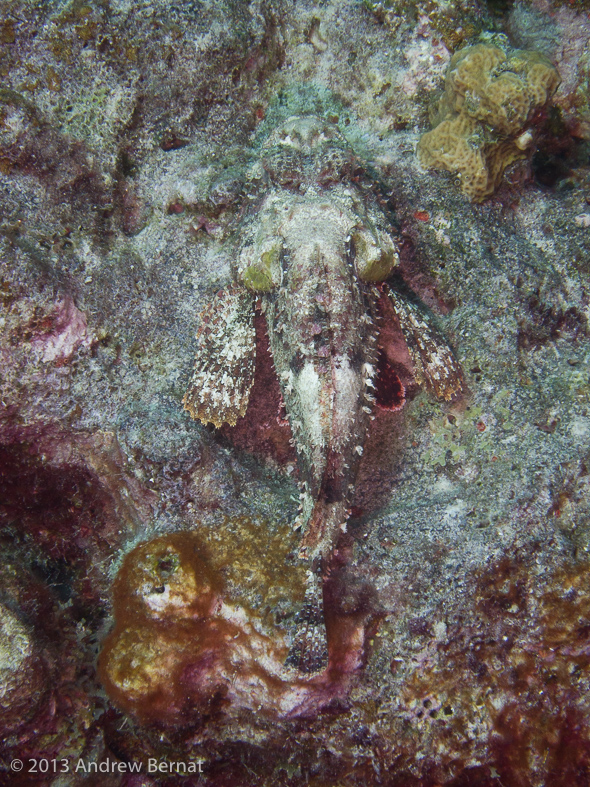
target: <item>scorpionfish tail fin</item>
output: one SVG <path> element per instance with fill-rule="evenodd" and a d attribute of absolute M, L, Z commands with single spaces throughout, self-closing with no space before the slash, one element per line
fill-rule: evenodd
<path fill-rule="evenodd" d="M 254 304 L 252 295 L 246 290 L 235 285 L 218 292 L 201 314 L 201 322 L 196 336 L 197 345 L 193 375 L 188 389 L 183 398 L 184 407 L 193 418 L 218 427 L 225 423 L 235 426 L 238 418 L 245 415 L 254 378 L 256 348 L 254 320 Z"/>
<path fill-rule="evenodd" d="M 323 672 L 328 664 L 328 648 L 323 605 L 323 582 L 321 568 L 321 561 L 316 561 L 317 565 L 308 571 L 304 603 L 295 620 L 295 628 L 290 649 L 284 665 L 297 669 L 302 674 L 311 675 Z"/>
<path fill-rule="evenodd" d="M 406 343 L 413 366 L 416 382 L 424 387 L 440 399 L 450 400 L 455 398 L 464 390 L 464 381 L 461 368 L 445 338 L 430 321 L 423 308 L 387 287 L 386 291 L 388 295 Z"/>

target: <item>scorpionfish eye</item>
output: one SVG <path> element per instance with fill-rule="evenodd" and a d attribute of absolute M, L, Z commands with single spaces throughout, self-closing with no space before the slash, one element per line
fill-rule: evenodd
<path fill-rule="evenodd" d="M 380 230 L 371 230 L 365 227 L 356 227 L 351 234 L 351 246 L 354 258 L 355 270 L 359 278 L 366 282 L 380 282 L 386 280 L 391 274 L 393 270 L 399 263 L 399 254 L 391 237 L 386 233 Z"/>

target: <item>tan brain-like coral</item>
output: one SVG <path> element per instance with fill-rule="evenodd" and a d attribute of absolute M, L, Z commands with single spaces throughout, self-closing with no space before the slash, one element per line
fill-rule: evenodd
<path fill-rule="evenodd" d="M 418 145 L 418 155 L 421 164 L 426 167 L 446 170 L 460 175 L 462 191 L 474 201 L 481 202 L 494 193 L 507 166 L 525 156 L 534 138 L 532 129 L 536 115 L 547 103 L 560 83 L 559 74 L 551 62 L 540 53 L 509 48 L 505 37 L 497 36 L 493 40 L 460 49 L 451 59 L 435 127 L 423 135 Z"/>

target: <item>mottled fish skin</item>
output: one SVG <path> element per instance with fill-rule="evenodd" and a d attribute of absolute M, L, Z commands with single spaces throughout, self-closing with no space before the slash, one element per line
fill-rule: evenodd
<path fill-rule="evenodd" d="M 308 558 L 327 557 L 339 527 L 344 525 L 348 517 L 349 486 L 353 483 L 369 422 L 367 399 L 375 362 L 376 329 L 373 318 L 374 304 L 370 288 L 357 280 L 350 259 L 350 232 L 358 220 L 350 205 L 351 199 L 344 189 L 331 188 L 328 201 L 325 194 L 307 194 L 303 197 L 293 197 L 288 222 L 277 228 L 284 255 L 287 259 L 281 287 L 273 298 L 267 297 L 265 305 L 271 349 L 296 447 L 303 490 L 303 534 L 301 555 Z"/>
<path fill-rule="evenodd" d="M 273 239 L 266 253 L 278 261 L 271 278 L 276 284 L 263 298 L 271 350 L 295 444 L 301 481 L 301 513 L 297 521 L 302 529 L 300 556 L 310 561 L 305 603 L 299 615 L 287 664 L 309 674 L 324 670 L 328 662 L 328 648 L 323 618 L 322 577 L 339 530 L 346 525 L 350 497 L 368 427 L 370 412 L 370 388 L 376 357 L 375 297 L 371 286 L 361 281 L 354 271 L 352 235 L 356 227 L 381 224 L 384 217 L 366 204 L 350 180 L 355 158 L 343 137 L 314 117 L 295 119 L 272 134 L 260 159 L 269 190 L 256 212 L 257 241 L 254 246 L 260 256 L 260 238 Z M 238 258 L 237 279 L 243 279 L 253 261 L 249 244 Z"/>
<path fill-rule="evenodd" d="M 255 345 L 254 302 L 260 298 L 268 327 L 269 344 L 297 451 L 301 488 L 301 512 L 297 522 L 302 531 L 300 556 L 310 562 L 304 606 L 297 617 L 287 664 L 310 676 L 327 669 L 328 651 L 323 612 L 322 583 L 332 548 L 349 515 L 349 505 L 372 411 L 376 357 L 378 300 L 382 292 L 389 294 L 395 317 L 399 322 L 415 367 L 417 381 L 447 400 L 460 392 L 463 383 L 458 365 L 438 332 L 428 324 L 420 310 L 383 284 L 400 261 L 391 225 L 373 193 L 360 185 L 362 168 L 339 129 L 314 116 L 292 117 L 270 134 L 248 176 L 259 192 L 243 215 L 232 245 L 234 284 L 216 297 L 216 303 L 203 313 L 204 325 L 199 331 L 196 368 L 184 402 L 191 415 L 205 422 L 233 424 L 245 412 L 253 378 Z"/>
<path fill-rule="evenodd" d="M 375 200 L 361 193 L 354 179 L 360 167 L 346 139 L 334 127 L 313 116 L 292 118 L 271 134 L 262 151 L 259 165 L 269 189 L 255 216 L 259 237 L 272 238 L 280 260 L 280 284 L 263 299 L 271 349 L 295 443 L 302 485 L 302 511 L 298 521 L 302 528 L 301 556 L 316 562 L 328 556 L 339 528 L 344 527 L 348 516 L 348 504 L 369 423 L 372 379 L 375 367 L 377 330 L 375 326 L 376 299 L 373 285 L 363 282 L 354 271 L 354 230 L 369 228 L 377 239 L 391 228 Z"/>

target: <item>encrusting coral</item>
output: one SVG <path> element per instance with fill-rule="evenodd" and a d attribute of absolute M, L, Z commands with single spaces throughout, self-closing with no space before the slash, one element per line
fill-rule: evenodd
<path fill-rule="evenodd" d="M 533 127 L 537 114 L 547 103 L 559 85 L 560 79 L 557 70 L 545 56 L 537 52 L 509 48 L 506 37 L 497 35 L 488 41 L 463 48 L 452 57 L 446 77 L 445 91 L 440 103 L 435 127 L 421 137 L 417 151 L 421 165 L 426 167 L 446 170 L 460 175 L 462 191 L 475 202 L 481 202 L 493 194 L 498 186 L 505 168 L 518 159 L 524 158 L 534 139 Z"/>
<path fill-rule="evenodd" d="M 272 719 L 312 715 L 347 693 L 350 679 L 361 664 L 367 630 L 367 613 L 335 610 L 331 616 L 332 648 L 329 671 L 322 676 L 305 679 L 283 664 L 288 647 L 284 629 L 269 622 L 249 606 L 230 602 L 222 574 L 199 538 L 192 532 L 178 532 L 160 536 L 137 546 L 125 558 L 114 585 L 115 628 L 107 638 L 99 658 L 99 674 L 105 688 L 115 703 L 142 723 L 170 727 L 186 725 L 212 715 L 234 718 L 245 712 Z"/>
<path fill-rule="evenodd" d="M 31 710 L 35 708 L 45 689 L 46 674 L 39 654 L 34 647 L 31 633 L 6 606 L 0 604 L 0 734 L 4 735 L 22 725 L 22 715 L 31 714 Z"/>

